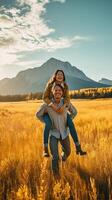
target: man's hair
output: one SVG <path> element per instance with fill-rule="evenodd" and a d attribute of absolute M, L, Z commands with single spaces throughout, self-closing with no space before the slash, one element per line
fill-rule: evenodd
<path fill-rule="evenodd" d="M 61 84 L 57 84 L 59 83 L 55 84 L 54 84 L 52 88 L 52 92 L 54 90 L 56 86 L 60 87 L 63 93 L 64 93 L 64 89 Z"/>

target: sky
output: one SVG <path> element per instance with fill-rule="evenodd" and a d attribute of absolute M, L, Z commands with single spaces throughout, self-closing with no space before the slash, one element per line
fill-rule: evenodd
<path fill-rule="evenodd" d="M 89 77 L 97 81 L 104 78 L 112 79 L 112 0 L 0 0 L 0 79 L 7 77 L 12 77 L 16 76 L 18 72 L 30 68 L 38 67 L 52 57 L 56 58 L 63 61 L 67 61 L 81 70 Z"/>

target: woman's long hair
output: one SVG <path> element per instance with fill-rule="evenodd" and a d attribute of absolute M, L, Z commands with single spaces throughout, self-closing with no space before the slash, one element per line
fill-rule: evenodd
<path fill-rule="evenodd" d="M 63 74 L 63 82 L 66 82 L 65 75 L 64 71 L 60 69 L 56 70 L 55 72 L 49 81 L 49 82 L 53 84 L 56 80 L 56 75 L 59 73 L 57 72 L 62 72 Z"/>

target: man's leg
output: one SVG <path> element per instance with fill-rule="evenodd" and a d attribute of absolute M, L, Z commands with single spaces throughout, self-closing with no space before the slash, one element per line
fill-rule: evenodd
<path fill-rule="evenodd" d="M 62 146 L 62 152 L 63 150 L 62 155 L 62 160 L 65 161 L 70 154 L 71 152 L 70 143 L 69 136 L 67 136 L 64 140 L 60 139 L 60 142 Z"/>
<path fill-rule="evenodd" d="M 52 156 L 52 166 L 53 174 L 55 175 L 59 175 L 59 160 L 58 145 L 58 139 L 53 136 L 50 136 L 50 149 Z"/>

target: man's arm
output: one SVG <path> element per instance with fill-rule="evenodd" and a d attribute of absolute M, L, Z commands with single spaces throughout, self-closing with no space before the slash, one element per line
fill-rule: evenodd
<path fill-rule="evenodd" d="M 77 109 L 72 105 L 74 104 L 71 104 L 71 101 L 68 106 L 68 110 L 70 113 L 72 120 L 75 116 L 76 118 L 77 113 Z"/>
<path fill-rule="evenodd" d="M 43 104 L 37 111 L 36 113 L 36 117 L 42 122 L 45 122 L 43 120 L 43 116 L 47 111 L 47 104 Z"/>

